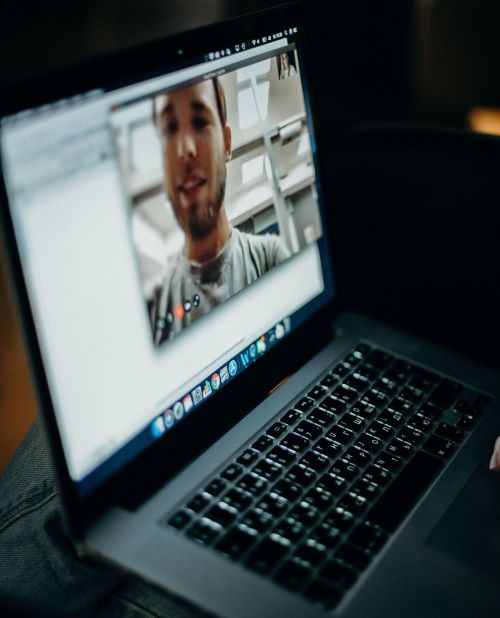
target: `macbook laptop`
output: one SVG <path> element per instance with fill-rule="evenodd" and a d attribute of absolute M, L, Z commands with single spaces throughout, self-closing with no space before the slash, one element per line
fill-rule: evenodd
<path fill-rule="evenodd" d="M 486 467 L 495 436 L 500 433 L 497 374 L 359 315 L 338 315 L 335 282 L 335 202 L 325 202 L 322 152 L 311 101 L 301 7 L 289 5 L 130 49 L 23 84 L 2 98 L 0 141 L 4 198 L 2 206 L 4 237 L 43 414 L 57 470 L 67 523 L 79 552 L 111 562 L 215 615 L 228 616 L 422 616 L 487 614 L 500 604 L 500 479 Z"/>

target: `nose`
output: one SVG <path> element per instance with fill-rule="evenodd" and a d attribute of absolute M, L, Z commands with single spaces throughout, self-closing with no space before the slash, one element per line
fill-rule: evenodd
<path fill-rule="evenodd" d="M 177 146 L 177 153 L 180 160 L 188 160 L 194 158 L 196 155 L 196 145 L 194 137 L 191 132 L 187 131 L 182 132 L 179 138 Z"/>

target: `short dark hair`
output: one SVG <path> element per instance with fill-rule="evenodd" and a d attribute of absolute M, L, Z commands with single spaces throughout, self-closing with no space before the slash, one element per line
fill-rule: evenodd
<path fill-rule="evenodd" d="M 224 89 L 220 80 L 217 76 L 212 79 L 219 118 L 223 128 L 227 123 L 227 110 L 226 99 Z M 155 126 L 158 120 L 156 110 L 155 104 L 153 98 L 153 122 Z"/>
<path fill-rule="evenodd" d="M 220 120 L 222 125 L 223 126 L 227 124 L 227 108 L 225 94 L 221 81 L 218 77 L 214 77 L 212 80 L 214 87 L 216 102 Z"/>

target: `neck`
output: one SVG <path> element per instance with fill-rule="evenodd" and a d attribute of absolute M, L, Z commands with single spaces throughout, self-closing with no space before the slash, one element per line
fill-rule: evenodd
<path fill-rule="evenodd" d="M 208 235 L 201 239 L 193 239 L 190 235 L 186 235 L 185 242 L 185 254 L 188 260 L 203 264 L 207 263 L 214 259 L 222 250 L 231 235 L 232 228 L 230 224 L 224 206 L 219 211 L 216 224 L 212 231 Z"/>

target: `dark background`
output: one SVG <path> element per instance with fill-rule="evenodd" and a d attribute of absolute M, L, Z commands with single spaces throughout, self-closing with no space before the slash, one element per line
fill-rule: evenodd
<path fill-rule="evenodd" d="M 316 102 L 327 177 L 326 190 L 335 223 L 337 281 L 346 307 L 361 310 L 498 368 L 500 262 L 498 249 L 500 196 L 496 170 L 500 163 L 500 138 L 489 138 L 469 132 L 469 113 L 473 106 L 500 107 L 500 3 L 495 0 L 362 0 L 339 1 L 307 0 L 306 17 L 311 79 Z M 263 0 L 94 0 L 75 2 L 48 0 L 0 0 L 0 64 L 1 92 L 8 92 L 20 79 L 72 62 L 269 6 Z M 0 428 L 9 445 L 1 448 L 7 459 L 31 420 L 34 406 L 13 311 L 5 291 L 5 282 L 0 281 L 0 342 L 4 353 L 0 368 L 0 407 L 15 410 L 15 429 Z M 20 410 L 27 410 L 23 424 Z"/>

